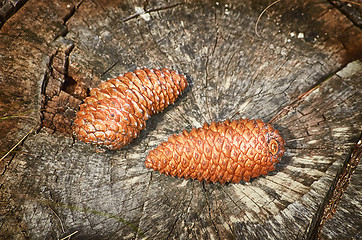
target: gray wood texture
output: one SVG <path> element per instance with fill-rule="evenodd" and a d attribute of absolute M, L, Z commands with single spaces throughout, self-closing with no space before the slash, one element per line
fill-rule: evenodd
<path fill-rule="evenodd" d="M 360 157 L 350 158 L 352 148 L 360 150 L 362 123 L 361 89 L 362 69 L 362 31 L 328 1 L 281 1 L 270 7 L 261 17 L 255 30 L 258 15 L 272 2 L 258 1 L 69 1 L 41 1 L 29 0 L 0 28 L 0 151 L 2 156 L 25 136 L 31 132 L 19 146 L 0 162 L 0 238 L 27 239 L 59 239 L 73 234 L 70 239 L 314 239 L 361 239 L 361 168 L 358 164 Z M 147 169 L 143 162 L 148 153 L 172 134 L 200 126 L 205 122 L 229 119 L 260 118 L 266 121 L 272 120 L 275 127 L 280 130 L 286 141 L 286 152 L 276 171 L 246 183 L 220 185 L 169 177 Z M 138 138 L 122 150 L 99 152 L 94 146 L 73 140 L 71 136 L 71 123 L 79 105 L 92 87 L 107 79 L 143 66 L 159 68 L 167 66 L 186 74 L 192 84 L 188 91 L 173 105 L 150 119 Z M 346 189 L 336 189 L 336 180 L 343 178 L 340 172 L 347 171 L 350 159 L 354 160 L 351 183 Z M 330 203 L 340 203 L 332 219 L 324 220 Z M 335 193 L 340 193 L 341 199 L 334 198 Z"/>

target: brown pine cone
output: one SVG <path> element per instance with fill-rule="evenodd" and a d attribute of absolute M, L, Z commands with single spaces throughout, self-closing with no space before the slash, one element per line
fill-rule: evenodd
<path fill-rule="evenodd" d="M 161 111 L 176 100 L 179 95 L 185 90 L 188 84 L 186 79 L 183 75 L 165 68 L 161 70 L 144 68 L 146 69 L 126 73 L 122 76 L 101 83 L 99 88 L 95 88 L 90 91 L 90 96 L 86 98 L 80 108 L 73 125 L 74 133 L 77 138 L 85 142 L 107 147 L 112 150 L 121 148 L 131 142 L 133 138 L 136 138 L 141 130 L 145 128 L 147 119 L 153 114 Z"/>
<path fill-rule="evenodd" d="M 252 178 L 267 174 L 268 172 L 273 171 L 284 153 L 284 147 L 285 143 L 278 130 L 274 129 L 270 124 L 262 122 L 260 119 L 253 120 L 245 119 L 231 121 L 227 120 L 224 122 L 212 122 L 209 126 L 206 122 L 202 128 L 194 128 L 190 132 L 184 131 L 180 134 L 169 137 L 168 141 L 163 143 L 149 153 L 145 162 L 147 168 L 151 168 L 167 175 L 196 179 L 200 181 L 214 182 L 218 181 L 221 183 L 230 182 L 237 183 L 243 180 L 248 182 Z"/>

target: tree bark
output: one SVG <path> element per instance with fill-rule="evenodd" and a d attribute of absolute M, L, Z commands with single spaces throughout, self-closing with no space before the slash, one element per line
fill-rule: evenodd
<path fill-rule="evenodd" d="M 362 31 L 328 1 L 280 1 L 269 7 L 265 1 L 125 1 L 41 1 L 29 0 L 4 23 L 0 31 L 0 130 L 0 150 L 3 157 L 15 144 L 21 143 L 1 161 L 0 192 L 0 236 L 19 239 L 58 239 L 71 235 L 73 239 L 278 239 L 328 239 L 359 238 L 361 226 L 361 169 L 358 165 L 361 154 L 362 109 L 361 105 L 362 51 Z M 272 122 L 286 140 L 286 152 L 276 171 L 248 182 L 221 185 L 169 177 L 147 169 L 143 163 L 148 152 L 175 133 L 201 126 L 205 122 L 240 118 L 257 118 Z M 158 68 L 169 67 L 187 75 L 192 87 L 163 112 L 151 117 L 141 135 L 129 145 L 118 151 L 97 152 L 94 146 L 73 140 L 71 126 L 80 104 L 92 89 L 105 80 L 143 66 Z"/>

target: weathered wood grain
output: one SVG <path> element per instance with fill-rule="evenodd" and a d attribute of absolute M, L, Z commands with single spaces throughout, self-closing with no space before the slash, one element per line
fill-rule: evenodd
<path fill-rule="evenodd" d="M 340 168 L 339 172 L 336 177 L 325 202 L 324 213 L 321 217 L 321 225 L 318 230 L 319 231 L 322 239 L 356 239 L 360 238 L 361 233 L 360 229 L 362 225 L 361 208 L 361 169 L 359 162 L 362 155 L 362 133 L 358 140 L 345 159 L 344 162 L 343 168 Z M 362 61 L 357 62 L 353 62 L 337 74 L 339 76 L 343 78 L 355 79 L 360 82 L 362 78 Z M 362 117 L 360 111 L 358 114 L 360 120 Z M 326 227 L 322 227 L 324 223 Z"/>
<path fill-rule="evenodd" d="M 27 0 L 1 0 L 0 3 L 0 29 L 6 21 L 19 9 L 20 9 Z"/>
<path fill-rule="evenodd" d="M 268 4 L 263 1 L 242 2 L 206 1 L 55 1 L 51 3 L 30 0 L 1 27 L 0 50 L 4 64 L 0 66 L 0 91 L 5 94 L 0 99 L 3 117 L 31 110 L 31 118 L 5 118 L 0 121 L 2 151 L 6 151 L 32 127 L 42 123 L 41 127 L 24 141 L 20 152 L 12 154 L 1 162 L 1 236 L 59 239 L 75 232 L 72 238 L 149 239 L 298 239 L 315 238 L 320 222 L 318 222 L 328 192 L 349 151 L 358 140 L 361 132 L 361 63 L 356 61 L 352 64 L 357 69 L 346 75 L 344 65 L 362 57 L 362 31 L 326 1 L 280 2 L 269 9 L 262 17 L 258 26 L 260 37 L 255 34 L 255 24 L 259 14 Z M 285 156 L 275 172 L 247 183 L 219 185 L 168 177 L 147 169 L 143 163 L 148 152 L 174 133 L 200 126 L 206 121 L 245 117 L 269 120 L 287 106 L 293 107 L 273 124 L 282 132 L 287 145 Z M 193 86 L 172 106 L 150 119 L 140 137 L 122 150 L 97 153 L 94 147 L 80 142 L 74 142 L 70 135 L 70 125 L 78 104 L 86 95 L 88 88 L 96 87 L 101 81 L 141 66 L 154 67 L 172 67 L 187 75 Z M 351 187 L 347 189 L 340 211 L 326 225 L 322 232 L 324 239 L 358 235 L 358 227 L 353 227 L 361 215 L 348 211 L 348 207 L 359 210 L 361 203 L 349 200 L 360 195 L 358 180 L 352 180 Z M 348 228 L 333 229 L 348 217 Z M 308 93 L 306 98 L 294 104 L 294 100 L 304 93 Z M 12 111 L 6 109 L 10 106 L 15 106 Z"/>
<path fill-rule="evenodd" d="M 361 228 L 362 224 L 361 219 L 362 219 L 361 212 L 362 212 L 361 205 L 361 185 L 362 187 L 361 178 L 361 165 L 358 165 L 356 170 L 352 177 L 351 182 L 348 187 L 346 192 L 344 194 L 341 202 L 338 206 L 337 210 L 335 214 L 331 219 L 327 220 L 322 232 L 321 239 L 359 239 L 361 236 Z"/>

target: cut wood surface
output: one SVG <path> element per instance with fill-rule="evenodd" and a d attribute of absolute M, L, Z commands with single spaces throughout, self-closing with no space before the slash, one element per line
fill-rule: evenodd
<path fill-rule="evenodd" d="M 362 30 L 327 1 L 279 1 L 259 15 L 273 1 L 101 1 L 41 1 L 29 0 L 5 22 L 0 30 L 0 156 L 7 154 L 0 162 L 0 238 L 19 239 L 59 239 L 71 235 L 71 239 L 314 239 L 361 239 L 361 168 L 358 164 L 361 156 L 362 106 L 361 80 L 362 76 Z M 271 121 L 286 140 L 286 151 L 276 170 L 267 175 L 236 184 L 215 184 L 169 177 L 146 168 L 144 162 L 148 153 L 171 135 L 200 126 L 207 122 L 240 118 L 259 118 L 266 122 Z M 92 145 L 73 140 L 71 125 L 79 106 L 92 88 L 96 87 L 103 81 L 140 67 L 171 68 L 185 74 L 192 85 L 177 101 L 163 112 L 152 116 L 138 138 L 121 150 L 100 152 Z M 7 153 L 12 147 L 19 143 L 13 152 Z"/>

